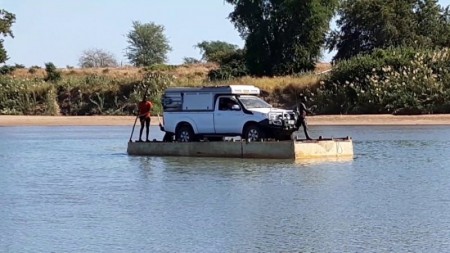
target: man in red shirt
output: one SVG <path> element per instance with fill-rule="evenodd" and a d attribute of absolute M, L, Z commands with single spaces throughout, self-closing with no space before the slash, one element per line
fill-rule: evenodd
<path fill-rule="evenodd" d="M 145 124 L 146 130 L 146 141 L 149 142 L 149 136 L 150 116 L 150 112 L 153 106 L 151 102 L 146 100 L 146 96 L 144 96 L 142 101 L 138 104 L 139 113 L 139 117 L 141 125 L 139 138 L 139 142 L 142 142 L 142 135 Z"/>

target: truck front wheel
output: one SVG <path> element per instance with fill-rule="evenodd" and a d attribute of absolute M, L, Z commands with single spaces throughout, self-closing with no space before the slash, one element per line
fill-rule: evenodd
<path fill-rule="evenodd" d="M 247 125 L 244 129 L 242 138 L 249 141 L 258 141 L 264 138 L 264 133 L 258 125 L 254 124 Z"/>
<path fill-rule="evenodd" d="M 176 140 L 179 142 L 190 142 L 194 141 L 194 133 L 191 126 L 189 125 L 182 125 L 177 129 L 176 134 Z"/>

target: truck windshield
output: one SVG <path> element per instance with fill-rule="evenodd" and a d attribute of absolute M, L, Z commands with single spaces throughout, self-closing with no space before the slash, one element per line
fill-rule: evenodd
<path fill-rule="evenodd" d="M 272 107 L 272 106 L 260 98 L 255 96 L 240 96 L 239 99 L 245 107 L 246 108 L 268 108 Z"/>

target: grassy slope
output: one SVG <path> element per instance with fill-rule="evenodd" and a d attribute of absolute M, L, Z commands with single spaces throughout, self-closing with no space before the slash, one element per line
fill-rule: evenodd
<path fill-rule="evenodd" d="M 272 91 L 276 88 L 282 88 L 288 85 L 299 87 L 314 85 L 318 82 L 317 74 L 327 71 L 332 67 L 327 63 L 318 63 L 314 73 L 297 76 L 263 77 L 257 78 L 248 76 L 233 80 L 214 83 L 215 84 L 247 84 L 254 85 L 268 92 Z M 195 64 L 191 65 L 182 65 L 164 68 L 161 68 L 162 71 L 172 75 L 177 79 L 174 85 L 181 86 L 197 86 L 206 85 L 209 83 L 207 75 L 210 70 L 217 68 L 216 64 Z M 144 72 L 144 68 L 130 67 L 121 67 L 119 68 L 101 68 L 79 69 L 59 69 L 62 73 L 63 78 L 81 78 L 89 76 L 104 76 L 110 79 L 118 79 L 125 78 L 138 80 L 142 78 Z M 33 73 L 28 69 L 16 69 L 13 74 L 17 79 L 24 79 L 45 78 L 45 69 L 36 69 Z"/>

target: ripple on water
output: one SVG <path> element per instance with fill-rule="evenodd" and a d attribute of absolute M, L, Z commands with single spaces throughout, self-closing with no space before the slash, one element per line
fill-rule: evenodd
<path fill-rule="evenodd" d="M 140 252 L 144 251 L 169 252 L 274 252 L 447 252 L 450 248 L 450 193 L 450 163 L 446 157 L 450 152 L 450 131 L 445 127 L 396 127 L 312 127 L 311 134 L 338 137 L 350 135 L 354 138 L 355 158 L 350 160 L 315 160 L 291 162 L 287 161 L 166 157 L 132 157 L 125 154 L 130 132 L 129 127 L 46 127 L 2 128 L 0 134 L 0 205 L 0 251 L 7 252 Z M 161 138 L 162 134 L 152 127 L 152 137 Z"/>

